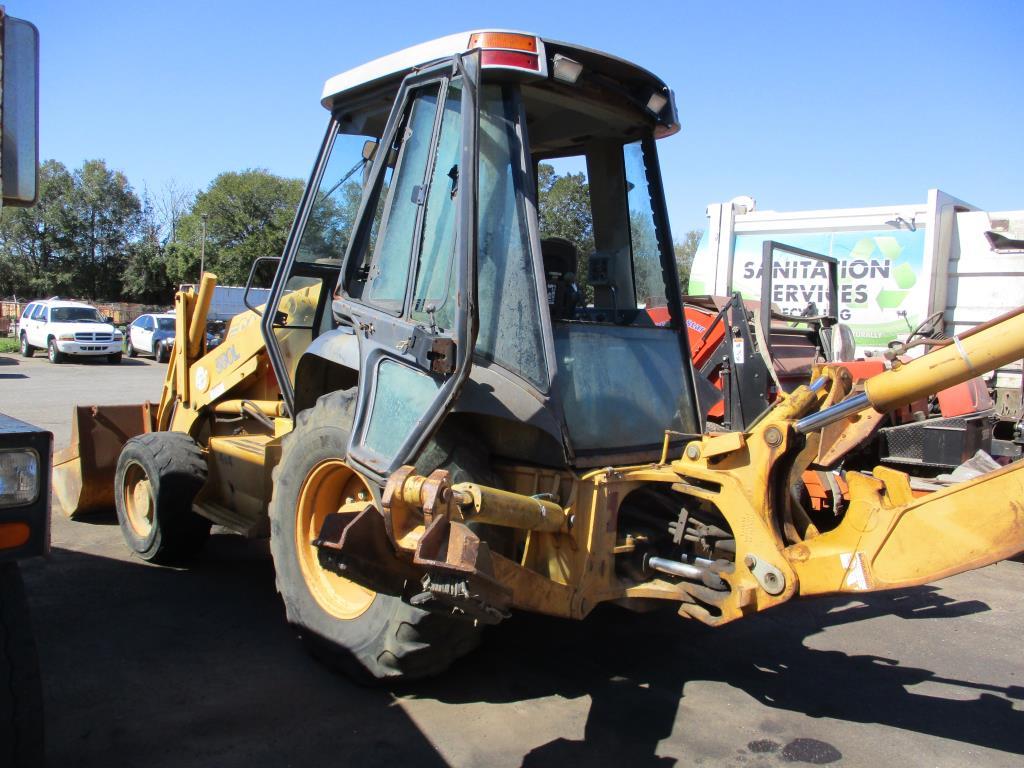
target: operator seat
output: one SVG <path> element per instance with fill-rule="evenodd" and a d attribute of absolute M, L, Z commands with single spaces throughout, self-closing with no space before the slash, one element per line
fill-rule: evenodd
<path fill-rule="evenodd" d="M 572 319 L 580 298 L 579 289 L 576 282 L 577 256 L 576 246 L 569 240 L 559 237 L 552 237 L 541 240 L 541 250 L 547 288 L 547 299 L 553 320 L 561 320 Z"/>

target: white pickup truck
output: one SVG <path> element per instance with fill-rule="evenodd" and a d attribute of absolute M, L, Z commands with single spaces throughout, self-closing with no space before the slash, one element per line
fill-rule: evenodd
<path fill-rule="evenodd" d="M 46 349 L 49 361 L 55 364 L 64 362 L 68 357 L 105 357 L 110 364 L 119 364 L 122 357 L 123 334 L 119 331 L 93 307 L 87 304 L 53 298 L 30 303 L 22 314 L 18 324 L 18 332 L 21 354 L 25 357 L 31 357 L 37 349 Z"/>

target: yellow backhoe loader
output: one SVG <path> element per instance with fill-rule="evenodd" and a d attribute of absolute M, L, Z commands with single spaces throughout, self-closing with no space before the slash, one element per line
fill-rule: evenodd
<path fill-rule="evenodd" d="M 55 458 L 55 488 L 68 514 L 114 505 L 128 545 L 144 559 L 172 563 L 196 555 L 213 522 L 250 536 L 269 536 L 280 591 L 290 620 L 321 658 L 371 679 L 434 674 L 476 645 L 481 629 L 520 609 L 582 619 L 603 601 L 638 610 L 673 603 L 683 616 L 718 625 L 801 596 L 886 589 L 918 584 L 993 562 L 1024 550 L 1024 463 L 937 491 L 914 491 L 908 475 L 889 467 L 846 467 L 840 463 L 885 411 L 1024 356 L 1024 313 L 872 378 L 856 394 L 844 369 L 821 365 L 807 384 L 780 398 L 740 433 L 707 429 L 692 368 L 655 142 L 679 130 L 673 94 L 660 79 L 633 64 L 587 48 L 520 33 L 482 31 L 441 38 L 330 78 L 323 92 L 329 125 L 266 303 L 232 319 L 222 345 L 205 354 L 205 317 L 215 278 L 176 298 L 176 342 L 159 405 L 76 409 L 73 445 Z M 596 252 L 586 255 L 587 292 L 577 286 L 578 257 L 564 240 L 543 240 L 538 230 L 538 164 L 576 156 L 589 177 Z M 794 488 L 812 455 L 844 471 L 849 500 L 824 512 L 804 508 Z M 666 306 L 668 319 L 655 325 L 647 305 Z"/>

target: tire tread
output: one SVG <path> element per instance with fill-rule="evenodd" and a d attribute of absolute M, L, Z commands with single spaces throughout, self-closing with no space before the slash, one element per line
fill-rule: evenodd
<path fill-rule="evenodd" d="M 202 548 L 209 534 L 210 522 L 192 511 L 192 500 L 207 481 L 208 467 L 200 448 L 190 436 L 183 433 L 170 431 L 148 433 L 134 437 L 125 446 L 125 451 L 145 451 L 158 475 L 156 524 L 160 529 L 159 541 L 153 550 L 142 551 L 129 540 L 129 545 L 143 558 L 160 564 L 176 564 L 192 559 Z M 120 494 L 116 494 L 119 517 L 124 519 Z M 118 460 L 118 487 L 123 477 L 122 460 Z M 127 540 L 129 535 L 130 525 L 123 519 L 122 528 Z M 140 456 L 141 464 L 145 465 L 145 458 Z"/>
<path fill-rule="evenodd" d="M 325 637 L 323 618 L 316 628 L 304 614 L 310 610 L 323 612 L 308 594 L 305 584 L 289 584 L 298 568 L 281 567 L 280 559 L 294 556 L 293 547 L 283 529 L 294 530 L 294 504 L 299 486 L 310 468 L 301 466 L 302 450 L 313 443 L 313 433 L 336 427 L 331 438 L 343 458 L 347 444 L 355 402 L 355 389 L 330 393 L 319 398 L 314 406 L 298 413 L 293 430 L 283 438 L 281 460 L 273 471 L 273 497 L 270 505 L 271 523 L 271 548 L 274 555 L 278 590 L 282 596 L 289 621 L 298 628 L 300 635 L 312 654 L 326 664 L 363 683 L 375 683 L 422 678 L 438 674 L 479 644 L 480 628 L 467 621 L 420 610 L 396 597 L 378 594 L 374 604 L 362 617 L 348 621 L 328 618 L 340 626 L 334 637 Z M 383 630 L 373 636 L 360 637 L 358 624 L 362 621 L 364 633 L 370 631 L 368 613 L 380 610 L 387 611 Z M 293 518 L 290 527 L 284 518 L 289 515 Z M 287 473 L 282 468 L 294 462 Z"/>

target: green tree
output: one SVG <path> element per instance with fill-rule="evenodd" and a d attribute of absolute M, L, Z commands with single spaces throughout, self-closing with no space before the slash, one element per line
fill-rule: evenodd
<path fill-rule="evenodd" d="M 176 228 L 177 241 L 167 248 L 167 273 L 172 283 L 195 282 L 198 277 L 201 251 L 203 247 L 203 216 L 206 215 L 205 254 L 205 268 L 217 274 L 221 285 L 241 285 L 246 281 L 252 263 L 258 256 L 281 256 L 303 187 L 301 180 L 282 178 L 260 168 L 241 172 L 227 172 L 219 175 L 206 190 L 198 194 L 190 212 L 179 219 Z"/>
<path fill-rule="evenodd" d="M 704 230 L 691 230 L 686 232 L 682 242 L 675 243 L 674 248 L 675 257 L 680 278 L 680 285 L 684 295 L 688 290 L 689 278 L 695 254 Z"/>
<path fill-rule="evenodd" d="M 167 255 L 160 237 L 161 227 L 154 207 L 147 197 L 143 202 L 139 239 L 129 246 L 122 282 L 125 295 L 137 301 L 145 303 L 170 303 L 173 298 L 174 286 L 168 276 Z"/>
<path fill-rule="evenodd" d="M 127 262 L 130 245 L 138 235 L 141 224 L 141 202 L 122 172 L 108 169 L 104 160 L 88 160 L 73 174 L 74 184 L 70 205 L 72 217 L 68 228 L 73 242 L 68 256 L 73 267 L 76 294 L 93 300 L 118 298 L 122 296 L 122 278 Z"/>
<path fill-rule="evenodd" d="M 72 246 L 72 212 L 69 203 L 73 195 L 74 183 L 73 176 L 63 164 L 53 160 L 47 160 L 41 166 L 39 172 L 39 202 L 34 208 L 4 208 L 0 213 L 0 294 L 29 297 L 68 293 L 74 280 L 69 256 Z"/>
<path fill-rule="evenodd" d="M 572 242 L 577 248 L 577 281 L 586 300 L 592 299 L 592 292 L 587 284 L 588 258 L 594 250 L 594 239 L 589 187 L 584 173 L 558 175 L 553 166 L 541 162 L 538 167 L 538 204 L 540 237 L 562 237 Z"/>

